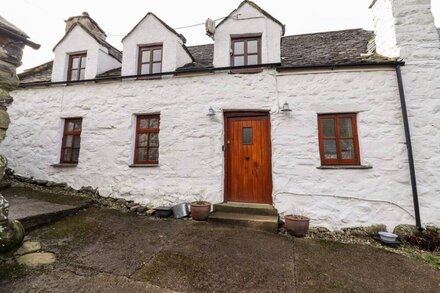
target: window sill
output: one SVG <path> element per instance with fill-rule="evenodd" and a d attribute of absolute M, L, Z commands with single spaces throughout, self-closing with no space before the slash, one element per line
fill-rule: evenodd
<path fill-rule="evenodd" d="M 349 169 L 358 170 L 356 169 L 363 170 L 371 169 L 373 168 L 372 166 L 364 165 L 324 165 L 322 166 L 316 167 L 317 169 L 326 170 L 330 170 L 345 169 Z"/>
<path fill-rule="evenodd" d="M 249 68 L 231 69 L 230 72 L 232 74 L 255 74 L 263 72 L 263 69 L 260 67 L 251 67 L 253 68 Z"/>
<path fill-rule="evenodd" d="M 160 167 L 160 165 L 158 164 L 132 164 L 128 166 L 131 168 L 151 168 Z"/>
<path fill-rule="evenodd" d="M 50 165 L 51 167 L 64 168 L 71 168 L 76 167 L 79 165 L 75 163 L 75 164 L 60 163 L 58 164 L 54 164 Z"/>

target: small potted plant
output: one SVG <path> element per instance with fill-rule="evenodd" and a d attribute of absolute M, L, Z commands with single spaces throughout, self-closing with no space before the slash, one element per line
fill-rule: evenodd
<path fill-rule="evenodd" d="M 211 210 L 211 203 L 200 199 L 191 203 L 191 216 L 193 220 L 200 221 L 205 221 L 209 218 L 208 217 Z"/>
<path fill-rule="evenodd" d="M 296 237 L 302 237 L 306 236 L 309 230 L 309 224 L 310 220 L 309 218 L 302 215 L 296 215 L 292 214 L 294 215 L 286 215 L 285 218 L 285 227 L 288 232 L 292 235 Z"/>

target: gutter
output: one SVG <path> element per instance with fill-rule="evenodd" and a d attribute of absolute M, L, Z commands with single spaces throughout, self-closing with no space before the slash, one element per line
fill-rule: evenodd
<path fill-rule="evenodd" d="M 402 113 L 404 125 L 405 134 L 407 150 L 408 154 L 408 160 L 410 172 L 412 190 L 414 207 L 414 211 L 416 223 L 416 227 L 420 230 L 422 229 L 419 204 L 417 184 L 415 168 L 411 138 L 407 108 L 406 104 L 405 93 L 403 84 L 403 80 L 401 72 L 401 66 L 399 63 L 396 67 L 396 72 L 399 91 Z"/>
<path fill-rule="evenodd" d="M 174 71 L 151 74 L 141 75 L 115 76 L 101 77 L 90 79 L 76 81 L 44 82 L 38 82 L 22 83 L 18 86 L 21 88 L 25 88 L 39 86 L 64 85 L 71 85 L 92 82 L 132 79 L 139 79 L 158 78 L 163 76 L 198 73 L 209 73 L 221 71 L 237 71 L 251 69 L 275 68 L 278 72 L 286 70 L 316 69 L 329 69 L 334 70 L 340 68 L 371 66 L 391 66 L 402 65 L 405 63 L 401 61 L 386 61 L 384 62 L 361 62 L 345 64 L 322 64 L 302 66 L 281 66 L 281 63 L 271 63 L 245 66 L 223 67 L 211 67 L 192 69 L 185 69 Z"/>

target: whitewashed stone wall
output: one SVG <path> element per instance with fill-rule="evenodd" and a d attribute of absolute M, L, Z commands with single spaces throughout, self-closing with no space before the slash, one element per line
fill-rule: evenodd
<path fill-rule="evenodd" d="M 406 64 L 402 71 L 406 95 L 416 170 L 419 195 L 420 199 L 422 224 L 438 223 L 440 218 L 440 211 L 437 206 L 440 201 L 440 185 L 439 181 L 440 175 L 440 41 L 431 10 L 431 0 L 378 0 L 373 8 L 374 14 L 381 13 L 381 17 L 375 17 L 376 43 L 380 37 L 391 51 L 398 52 L 398 56 L 404 60 Z M 384 28 L 392 26 L 393 30 L 389 29 L 387 34 L 380 35 Z M 384 55 L 388 56 L 389 50 L 383 50 Z M 384 7 L 389 9 L 380 11 Z"/>
<path fill-rule="evenodd" d="M 256 75 L 233 75 L 222 73 L 193 77 L 175 77 L 159 80 L 129 81 L 21 90 L 13 92 L 14 103 L 10 109 L 12 123 L 7 138 L 0 148 L 9 159 L 11 168 L 21 175 L 67 183 L 77 188 L 90 185 L 99 188 L 99 192 L 105 196 L 122 197 L 146 204 L 156 205 L 174 203 L 199 197 L 217 203 L 223 201 L 223 185 L 224 155 L 222 151 L 223 139 L 223 120 L 221 109 L 265 109 L 271 111 L 272 127 L 273 176 L 274 184 L 273 196 L 275 207 L 282 213 L 301 212 L 312 218 L 312 224 L 335 228 L 383 223 L 391 230 L 397 223 L 414 223 L 411 190 L 397 84 L 394 71 L 377 69 L 372 71 L 328 72 L 281 75 L 268 70 Z M 317 124 L 317 113 L 342 112 L 359 111 L 359 131 L 362 163 L 373 167 L 367 170 L 320 170 Z M 160 168 L 131 168 L 135 126 L 134 113 L 148 113 L 161 112 L 160 151 Z M 49 165 L 58 163 L 62 130 L 62 118 L 83 116 L 83 128 L 79 166 L 73 168 L 56 168 Z M 429 202 L 422 200 L 422 208 L 433 213 L 440 208 L 440 201 Z M 286 100 L 294 111 L 289 116 L 280 113 L 279 108 Z M 209 105 L 218 112 L 214 119 L 206 116 Z M 439 216 L 434 214 L 431 221 L 440 224 Z"/>

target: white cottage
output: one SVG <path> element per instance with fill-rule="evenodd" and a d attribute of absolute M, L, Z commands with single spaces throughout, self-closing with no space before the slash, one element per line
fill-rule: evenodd
<path fill-rule="evenodd" d="M 440 224 L 440 41 L 430 9 L 430 0 L 376 0 L 370 7 L 374 15 L 375 33 L 361 29 L 288 36 L 282 23 L 251 1 L 244 1 L 211 32 L 213 44 L 186 47 L 185 38 L 152 13 L 148 13 L 123 40 L 123 54 L 106 42 L 104 31 L 86 14 L 68 19 L 66 26 L 66 34 L 54 49 L 54 61 L 26 71 L 21 76 L 21 88 L 13 93 L 14 102 L 9 109 L 12 122 L 1 150 L 8 158 L 12 169 L 19 175 L 67 183 L 73 187 L 92 186 L 98 188 L 101 195 L 126 199 L 153 206 L 168 205 L 200 198 L 217 204 L 227 202 L 252 203 L 274 206 L 281 215 L 300 212 L 311 218 L 312 224 L 332 228 L 385 224 L 391 229 L 400 223 Z"/>

